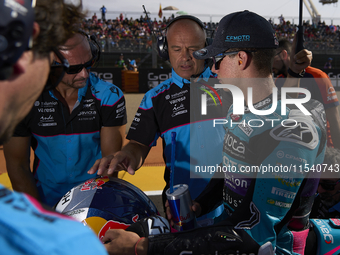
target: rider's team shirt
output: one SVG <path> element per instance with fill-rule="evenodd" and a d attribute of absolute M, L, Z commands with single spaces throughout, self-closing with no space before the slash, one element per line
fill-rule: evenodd
<path fill-rule="evenodd" d="M 33 198 L 25 194 L 11 191 L 0 185 L 0 240 L 1 254 L 12 254 L 21 255 L 28 254 L 32 255 L 49 254 L 61 255 L 82 254 L 94 254 L 103 255 L 107 253 L 104 247 L 91 229 L 69 217 L 52 212 L 44 210 L 38 202 Z"/>
<path fill-rule="evenodd" d="M 339 105 L 339 101 L 335 90 L 327 74 L 319 69 L 308 66 L 305 70 L 304 78 L 310 78 L 308 79 L 300 79 L 300 88 L 306 88 L 311 94 L 311 99 L 317 100 L 323 104 L 325 110 Z M 327 119 L 327 146 L 333 147 L 333 144 L 331 136 L 330 129 L 329 121 Z M 283 86 L 285 78 L 283 75 L 279 75 L 276 81 L 276 85 L 279 89 Z M 299 97 L 304 97 L 304 94 L 300 94 Z"/>
<path fill-rule="evenodd" d="M 102 127 L 120 126 L 126 124 L 126 117 L 125 100 L 122 92 L 119 88 L 112 84 L 99 79 L 94 74 L 90 73 L 90 76 L 85 87 L 78 90 L 78 101 L 70 114 L 68 107 L 58 100 L 54 91 L 43 92 L 38 98 L 29 114 L 17 127 L 14 136 L 31 136 L 31 145 L 35 154 L 33 170 L 39 192 L 43 202 L 53 206 L 65 193 L 76 185 L 89 179 L 96 176 L 87 174 L 87 172 L 97 159 L 101 158 L 101 154 L 100 131 Z"/>
<path fill-rule="evenodd" d="M 195 254 L 248 254 L 252 253 L 257 254 L 261 246 L 272 245 L 271 252 L 275 249 L 275 254 L 303 254 L 309 228 L 308 216 L 311 209 L 318 183 L 319 173 L 315 170 L 323 161 L 326 146 L 325 113 L 322 104 L 314 99 L 303 105 L 312 115 L 306 115 L 294 105 L 286 106 L 286 114 L 281 114 L 281 98 L 278 94 L 277 108 L 272 114 L 262 115 L 254 115 L 246 106 L 244 115 L 233 114 L 233 106 L 228 110 L 223 150 L 223 169 L 215 176 L 223 178 L 213 178 L 196 201 L 200 203 L 203 213 L 207 207 L 213 208 L 218 199 L 223 199 L 227 218 L 217 224 L 203 228 L 199 228 L 189 232 L 181 232 L 165 236 L 155 236 L 149 237 L 149 252 L 156 254 L 177 254 L 182 251 Z M 254 105 L 255 110 L 267 110 L 273 107 L 272 94 Z"/>
<path fill-rule="evenodd" d="M 224 133 L 223 125 L 219 125 L 214 129 L 212 120 L 204 119 L 204 116 L 195 117 L 195 121 L 191 122 L 190 100 L 201 100 L 202 89 L 195 89 L 190 85 L 190 81 L 180 77 L 172 69 L 172 77 L 146 93 L 141 103 L 132 123 L 128 134 L 127 139 L 136 141 L 150 147 L 155 145 L 158 138 L 161 137 L 163 141 L 163 155 L 165 160 L 166 166 L 164 178 L 168 186 L 169 183 L 171 164 L 171 149 L 173 145 L 171 136 L 174 131 L 176 135 L 175 147 L 176 146 L 174 174 L 174 185 L 179 184 L 188 184 L 192 199 L 196 198 L 204 188 L 209 181 L 211 176 L 193 171 L 196 166 L 201 166 L 216 165 L 217 162 L 221 164 L 221 155 Z M 217 106 L 208 103 L 208 107 L 215 107 L 216 109 L 215 118 L 225 118 L 226 111 L 222 113 L 220 105 L 223 102 L 225 109 L 230 105 L 232 100 L 228 93 L 221 94 L 221 102 L 216 98 Z M 211 78 L 216 77 L 207 67 L 200 77 Z M 200 79 L 201 85 L 207 90 L 211 91 L 205 84 L 205 79 Z"/>

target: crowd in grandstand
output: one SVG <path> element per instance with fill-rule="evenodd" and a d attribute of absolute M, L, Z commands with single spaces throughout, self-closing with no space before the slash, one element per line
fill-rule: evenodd
<path fill-rule="evenodd" d="M 96 36 L 101 45 L 102 51 L 136 50 L 144 52 L 150 52 L 152 48 L 151 27 L 154 31 L 158 31 L 165 27 L 166 25 L 174 16 L 157 20 L 156 17 L 153 21 L 148 22 L 146 18 L 142 16 L 138 19 L 128 18 L 121 14 L 115 19 L 102 20 L 97 18 L 95 13 L 91 19 L 84 20 L 82 25 L 85 32 Z M 304 23 L 305 46 L 311 50 L 340 50 L 339 32 L 339 26 L 327 25 L 324 22 L 316 24 L 311 24 L 308 22 Z M 274 24 L 270 18 L 270 21 L 278 37 L 279 38 L 285 37 L 291 39 L 292 39 L 297 30 L 297 25 L 283 19 L 282 18 L 279 24 Z M 217 30 L 218 23 L 210 22 L 204 24 L 206 25 L 208 36 L 213 36 L 213 32 Z"/>

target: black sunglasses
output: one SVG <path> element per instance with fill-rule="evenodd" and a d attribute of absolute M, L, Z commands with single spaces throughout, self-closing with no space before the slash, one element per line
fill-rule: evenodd
<path fill-rule="evenodd" d="M 229 52 L 221 53 L 213 57 L 212 57 L 214 65 L 215 65 L 215 70 L 219 70 L 220 66 L 220 64 L 225 56 L 230 55 L 236 54 L 240 51 L 231 51 L 233 52 Z"/>
<path fill-rule="evenodd" d="M 60 60 L 61 62 L 60 64 L 59 62 L 57 66 L 54 62 L 50 67 L 50 71 L 48 79 L 44 89 L 44 91 L 48 91 L 54 89 L 61 81 L 69 67 L 70 66 L 69 63 L 66 58 L 65 59 L 61 53 L 60 53 L 58 49 L 55 48 L 52 50 Z"/>
<path fill-rule="evenodd" d="M 88 70 L 89 69 L 94 66 L 94 65 L 96 62 L 96 56 L 93 56 L 92 59 L 87 62 L 83 64 L 75 65 L 70 65 L 66 71 L 67 74 L 76 74 L 82 71 L 83 69 L 84 68 Z M 54 64 L 57 65 L 62 65 L 61 63 L 54 61 Z"/>
<path fill-rule="evenodd" d="M 335 189 L 336 183 L 337 185 L 340 181 L 340 180 L 337 181 L 332 183 L 324 182 L 320 182 L 319 185 L 325 190 L 329 191 L 333 191 Z"/>
<path fill-rule="evenodd" d="M 215 70 L 219 70 L 221 61 L 222 61 L 224 57 L 228 55 L 232 55 L 236 54 L 241 51 L 242 51 L 242 50 L 238 51 L 234 51 L 221 53 L 213 57 L 212 58 L 215 66 Z M 243 51 L 246 52 L 247 53 L 256 52 L 256 50 L 252 50 L 254 51 Z"/>

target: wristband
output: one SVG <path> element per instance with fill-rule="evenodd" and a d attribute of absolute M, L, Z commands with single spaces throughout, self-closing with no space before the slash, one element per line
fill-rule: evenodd
<path fill-rule="evenodd" d="M 135 247 L 135 255 L 138 255 L 137 250 L 137 246 L 140 241 L 146 237 L 142 237 L 136 242 Z"/>
<path fill-rule="evenodd" d="M 305 74 L 305 70 L 304 70 L 299 73 L 297 73 L 293 72 L 289 67 L 287 71 L 288 73 L 288 74 L 292 76 L 292 77 L 299 78 L 303 78 L 304 74 Z"/>

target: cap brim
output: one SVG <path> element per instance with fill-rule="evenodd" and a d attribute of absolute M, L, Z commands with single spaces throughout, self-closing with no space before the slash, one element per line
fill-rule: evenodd
<path fill-rule="evenodd" d="M 194 52 L 193 57 L 194 55 L 194 58 L 201 60 L 201 59 L 205 59 L 213 57 L 227 50 L 228 49 L 221 48 L 217 48 L 212 45 L 210 45 L 204 48 Z"/>

